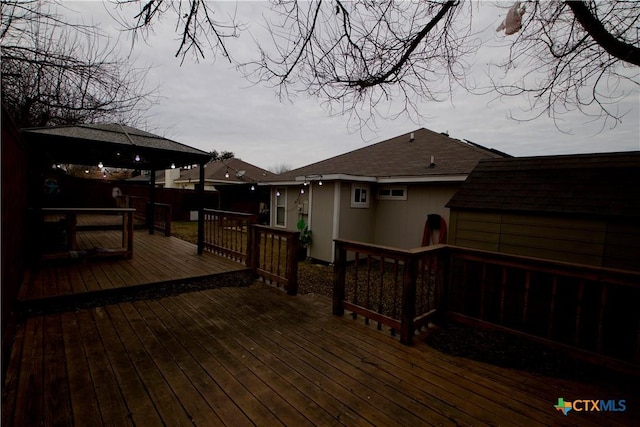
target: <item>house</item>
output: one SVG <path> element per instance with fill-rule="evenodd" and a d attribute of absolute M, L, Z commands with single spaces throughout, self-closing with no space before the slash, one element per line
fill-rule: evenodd
<path fill-rule="evenodd" d="M 632 152 L 512 158 L 489 158 L 481 160 L 466 181 L 447 204 L 450 211 L 449 244 L 499 252 L 619 269 L 640 270 L 640 151 Z"/>
<path fill-rule="evenodd" d="M 312 243 L 309 249 L 309 257 L 326 262 L 334 262 L 334 238 L 340 238 L 402 248 L 420 247 L 426 220 L 429 214 L 438 214 L 448 223 L 449 211 L 445 205 L 480 160 L 488 158 L 503 158 L 509 156 L 504 153 L 423 128 L 406 134 L 281 174 L 266 183 L 271 186 L 271 226 L 294 230 L 299 220 L 304 220 L 312 232 Z"/>
<path fill-rule="evenodd" d="M 269 192 L 267 188 L 257 186 L 264 180 L 271 179 L 277 174 L 234 157 L 229 159 L 219 160 L 212 160 L 204 165 L 204 185 L 205 193 L 216 192 L 219 201 L 216 208 L 224 210 L 251 213 L 269 212 Z M 156 172 L 155 179 L 156 186 L 166 189 L 193 190 L 199 181 L 199 167 L 190 165 L 182 168 L 172 168 Z M 149 182 L 149 175 L 143 175 L 127 180 L 131 183 Z"/>

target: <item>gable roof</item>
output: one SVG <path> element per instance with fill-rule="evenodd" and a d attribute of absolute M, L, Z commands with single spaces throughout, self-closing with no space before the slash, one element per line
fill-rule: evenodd
<path fill-rule="evenodd" d="M 631 152 L 493 159 L 482 159 L 462 186 L 454 195 L 447 205 L 448 208 L 522 212 L 576 214 L 604 216 L 640 217 L 640 151 Z"/>
<path fill-rule="evenodd" d="M 218 160 L 205 164 L 205 183 L 212 183 L 217 185 L 236 184 L 245 184 L 258 183 L 267 180 L 271 180 L 278 175 L 237 158 L 231 158 L 222 161 Z M 184 169 L 180 170 L 180 176 L 173 181 L 177 184 L 183 184 L 193 182 L 199 182 L 199 169 L 197 168 Z M 155 180 L 156 184 L 165 184 L 165 170 L 156 171 Z M 149 182 L 149 175 L 141 175 L 130 179 L 127 181 Z M 229 177 L 226 176 L 228 171 Z"/>
<path fill-rule="evenodd" d="M 270 179 L 276 176 L 274 173 L 256 166 L 234 157 L 226 160 L 211 161 L 205 165 L 205 182 L 211 182 L 219 184 L 230 184 L 255 183 Z M 198 181 L 199 177 L 199 173 L 197 169 L 181 170 L 180 178 L 175 180 L 176 183 L 190 181 Z M 226 176 L 228 171 L 229 177 Z"/>
<path fill-rule="evenodd" d="M 465 176 L 470 173 L 480 159 L 504 157 L 509 155 L 470 142 L 451 138 L 444 134 L 423 128 L 303 167 L 279 175 L 277 181 L 291 181 L 301 177 L 322 175 L 325 180 L 328 176 L 347 175 L 355 177 L 366 177 L 374 179 L 410 179 L 440 178 L 445 181 L 448 176 Z M 432 155 L 434 164 L 431 165 Z"/>
<path fill-rule="evenodd" d="M 169 168 L 172 163 L 178 166 L 189 164 L 206 163 L 211 157 L 209 153 L 163 137 L 128 126 L 115 123 L 109 124 L 87 124 L 21 129 L 23 134 L 35 151 L 55 163 L 69 163 L 91 165 L 101 162 L 106 166 L 156 170 Z M 141 160 L 134 160 L 137 154 Z"/>

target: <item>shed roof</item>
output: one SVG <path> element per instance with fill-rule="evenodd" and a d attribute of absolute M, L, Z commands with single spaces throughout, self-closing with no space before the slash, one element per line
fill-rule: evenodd
<path fill-rule="evenodd" d="M 640 217 L 640 151 L 630 152 L 570 155 L 493 159 L 481 160 L 465 182 L 448 203 L 446 207 L 461 209 L 543 213 L 582 214 L 582 215 Z"/>
<path fill-rule="evenodd" d="M 189 164 L 206 163 L 211 157 L 209 153 L 148 132 L 124 125 L 113 123 L 111 124 L 87 124 L 21 129 L 25 138 L 38 154 L 45 156 L 50 161 L 56 163 L 70 163 L 86 165 L 93 165 L 102 162 L 105 166 L 155 170 L 169 168 L 172 163 L 178 166 Z M 139 155 L 139 161 L 134 160 Z"/>
<path fill-rule="evenodd" d="M 454 175 L 465 175 L 470 173 L 481 158 L 500 158 L 508 155 L 493 149 L 489 149 L 469 141 L 462 141 L 421 127 L 417 130 L 303 167 L 278 175 L 278 181 L 290 181 L 296 177 L 316 175 L 337 175 L 344 174 L 354 176 L 382 178 L 399 178 L 444 177 Z M 434 162 L 431 166 L 432 155 Z"/>

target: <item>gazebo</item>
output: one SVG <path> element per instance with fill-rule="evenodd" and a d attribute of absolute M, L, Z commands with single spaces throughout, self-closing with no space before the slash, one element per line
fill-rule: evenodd
<path fill-rule="evenodd" d="M 110 124 L 86 124 L 22 129 L 21 133 L 27 145 L 32 166 L 39 168 L 48 168 L 56 164 L 101 165 L 105 167 L 134 169 L 150 171 L 149 199 L 152 206 L 155 202 L 155 171 L 190 165 L 199 165 L 199 183 L 197 190 L 199 195 L 198 238 L 198 254 L 202 253 L 204 228 L 203 211 L 204 166 L 211 158 L 209 153 L 139 129 L 116 123 Z M 153 225 L 153 209 L 151 209 L 149 223 Z M 153 234 L 153 226 L 149 226 L 149 232 Z"/>

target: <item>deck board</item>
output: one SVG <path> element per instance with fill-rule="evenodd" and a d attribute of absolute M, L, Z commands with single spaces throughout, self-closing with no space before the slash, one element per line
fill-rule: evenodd
<path fill-rule="evenodd" d="M 419 341 L 413 347 L 403 346 L 393 337 L 359 321 L 331 315 L 331 301 L 314 295 L 287 296 L 284 292 L 262 285 L 247 287 L 211 289 L 155 299 L 126 302 L 68 312 L 32 316 L 20 325 L 3 392 L 3 427 L 38 424 L 65 425 L 258 425 L 524 425 L 632 425 L 639 415 L 640 392 L 637 387 L 612 383 L 587 384 L 541 376 L 442 354 Z M 559 399 L 626 399 L 627 412 L 571 412 L 565 417 L 552 407 Z"/>
<path fill-rule="evenodd" d="M 134 251 L 132 259 L 118 258 L 59 260 L 42 262 L 28 271 L 19 291 L 18 300 L 22 302 L 44 301 L 48 298 L 69 296 L 100 291 L 158 284 L 174 283 L 206 278 L 226 273 L 248 271 L 246 267 L 234 261 L 207 252 L 197 256 L 197 245 L 175 238 L 157 234 L 151 235 L 144 231 L 135 231 L 134 236 Z M 111 230 L 78 231 L 78 242 L 80 249 L 87 251 L 97 247 L 115 247 L 120 243 L 121 235 L 119 231 Z"/>

